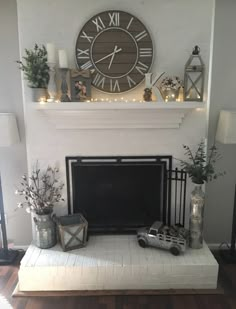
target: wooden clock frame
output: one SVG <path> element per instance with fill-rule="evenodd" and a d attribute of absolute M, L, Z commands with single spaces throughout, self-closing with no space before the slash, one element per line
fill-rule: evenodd
<path fill-rule="evenodd" d="M 117 10 L 110 10 L 99 13 L 88 20 L 82 28 L 77 38 L 75 50 L 76 61 L 78 68 L 84 70 L 89 69 L 92 74 L 92 85 L 99 90 L 104 92 L 117 94 L 131 90 L 138 86 L 142 82 L 152 66 L 154 54 L 153 49 L 153 43 L 149 32 L 142 22 L 137 18 L 129 13 Z"/>

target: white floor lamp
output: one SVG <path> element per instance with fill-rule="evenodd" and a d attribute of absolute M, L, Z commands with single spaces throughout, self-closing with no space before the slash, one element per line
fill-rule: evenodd
<path fill-rule="evenodd" d="M 19 142 L 19 133 L 18 131 L 16 119 L 14 114 L 10 113 L 0 113 L 0 147 L 10 147 L 10 146 Z M 0 265 L 9 264 L 13 262 L 17 255 L 17 251 L 11 250 L 8 249 L 8 245 L 6 229 L 5 214 L 4 212 L 3 199 L 1 181 L 1 175 L 0 178 L 0 219 L 2 238 L 2 247 L 0 250 Z"/>
<path fill-rule="evenodd" d="M 221 110 L 218 123 L 216 135 L 216 141 L 217 141 L 223 144 L 236 144 L 236 110 Z M 231 263 L 236 263 L 236 252 L 235 248 L 236 236 L 236 185 L 235 188 L 235 192 L 234 203 L 233 216 L 232 225 L 231 242 L 230 249 L 225 251 L 222 251 L 222 255 L 225 261 Z"/>

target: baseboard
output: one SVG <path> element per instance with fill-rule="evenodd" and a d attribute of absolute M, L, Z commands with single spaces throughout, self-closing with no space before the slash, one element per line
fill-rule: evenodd
<path fill-rule="evenodd" d="M 22 250 L 26 251 L 28 249 L 29 245 L 14 245 L 14 247 L 10 249 L 17 250 Z"/>
<path fill-rule="evenodd" d="M 210 250 L 218 250 L 220 246 L 221 243 L 207 243 L 208 246 Z"/>

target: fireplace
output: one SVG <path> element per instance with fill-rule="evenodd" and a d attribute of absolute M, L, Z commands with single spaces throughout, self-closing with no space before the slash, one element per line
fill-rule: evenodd
<path fill-rule="evenodd" d="M 172 170 L 172 156 L 126 157 L 66 157 L 68 209 L 68 214 L 81 212 L 89 222 L 89 233 L 106 233 L 115 232 L 120 233 L 135 232 L 138 227 L 151 225 L 156 220 L 160 220 L 166 223 L 170 223 L 171 219 L 171 179 L 168 172 Z"/>

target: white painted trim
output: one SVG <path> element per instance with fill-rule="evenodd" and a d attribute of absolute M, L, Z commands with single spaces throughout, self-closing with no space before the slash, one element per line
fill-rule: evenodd
<path fill-rule="evenodd" d="M 219 249 L 221 243 L 207 243 L 208 246 L 210 250 L 215 250 Z"/>
<path fill-rule="evenodd" d="M 140 103 L 134 102 L 88 102 L 52 103 L 46 103 L 42 104 L 34 102 L 29 106 L 44 113 L 48 119 L 57 129 L 69 130 L 84 129 L 178 129 L 188 113 L 195 109 L 204 109 L 205 105 L 203 102 L 144 102 Z"/>
<path fill-rule="evenodd" d="M 161 110 L 159 109 L 168 110 L 190 110 L 200 108 L 205 108 L 206 102 L 176 102 L 178 101 L 172 102 L 145 102 L 131 101 L 127 102 L 121 101 L 115 101 L 111 102 L 107 101 L 97 101 L 95 102 L 79 102 L 51 103 L 41 102 L 39 103 L 35 102 L 29 103 L 31 107 L 37 110 L 62 110 L 66 111 L 71 110 L 75 111 L 76 110 L 136 110 Z"/>
<path fill-rule="evenodd" d="M 15 250 L 13 249 L 18 250 L 22 250 L 26 251 L 29 247 L 31 245 L 13 245 L 15 246 L 11 249 Z"/>

